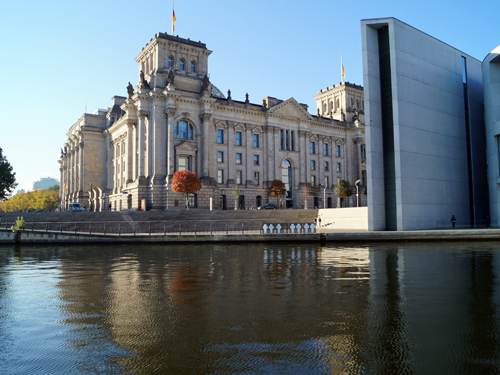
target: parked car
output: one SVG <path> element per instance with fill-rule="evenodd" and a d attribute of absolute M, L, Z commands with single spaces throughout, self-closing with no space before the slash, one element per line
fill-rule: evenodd
<path fill-rule="evenodd" d="M 277 205 L 275 204 L 269 204 L 259 207 L 259 209 L 277 209 Z"/>
<path fill-rule="evenodd" d="M 79 202 L 69 203 L 69 207 L 68 211 L 71 212 L 77 212 L 84 211 Z"/>

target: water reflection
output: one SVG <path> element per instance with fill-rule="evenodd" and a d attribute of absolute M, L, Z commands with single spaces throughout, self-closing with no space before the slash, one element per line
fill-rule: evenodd
<path fill-rule="evenodd" d="M 499 352 L 498 277 L 500 248 L 495 243 L 427 244 L 379 244 L 367 246 L 267 245 L 104 246 L 56 247 L 0 248 L 0 366 L 10 374 L 34 372 L 51 373 L 193 373 L 200 374 L 259 373 L 376 374 L 427 373 L 480 374 L 497 373 Z"/>

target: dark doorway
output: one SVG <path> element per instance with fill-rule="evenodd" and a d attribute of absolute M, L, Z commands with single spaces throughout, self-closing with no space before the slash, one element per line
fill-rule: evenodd
<path fill-rule="evenodd" d="M 256 199 L 256 204 L 257 208 L 262 206 L 262 198 L 261 196 L 257 196 Z"/>
<path fill-rule="evenodd" d="M 220 195 L 219 202 L 219 208 L 223 210 L 225 210 L 227 209 L 226 200 L 226 195 Z"/>

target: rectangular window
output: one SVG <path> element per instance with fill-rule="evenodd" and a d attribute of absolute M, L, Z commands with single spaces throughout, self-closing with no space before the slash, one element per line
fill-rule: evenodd
<path fill-rule="evenodd" d="M 236 171 L 236 184 L 241 185 L 242 183 L 242 171 Z"/>
<path fill-rule="evenodd" d="M 238 146 L 242 146 L 242 132 L 237 131 L 236 134 L 236 145 Z"/>
<path fill-rule="evenodd" d="M 258 148 L 259 146 L 259 134 L 254 134 L 253 137 L 253 147 Z"/>
<path fill-rule="evenodd" d="M 328 162 L 324 162 L 324 169 L 325 171 L 329 171 L 329 163 Z"/>
<path fill-rule="evenodd" d="M 219 169 L 217 173 L 217 181 L 219 184 L 223 184 L 224 182 L 224 171 L 220 169 Z"/>
<path fill-rule="evenodd" d="M 280 131 L 280 149 L 283 150 L 284 150 L 284 136 L 283 132 L 285 131 L 281 130 Z"/>
<path fill-rule="evenodd" d="M 224 136 L 223 129 L 218 129 L 217 132 L 217 143 L 222 144 L 224 143 Z"/>
<path fill-rule="evenodd" d="M 313 160 L 311 160 L 311 170 L 315 170 L 316 169 L 315 166 L 315 161 Z"/>
<path fill-rule="evenodd" d="M 360 146 L 361 150 L 361 159 L 364 160 L 366 159 L 366 149 L 364 145 L 362 145 Z"/>
<path fill-rule="evenodd" d="M 324 144 L 324 155 L 327 156 L 328 156 L 328 144 Z"/>
<path fill-rule="evenodd" d="M 329 178 L 330 177 L 326 176 L 324 178 L 324 184 L 325 188 L 329 188 Z"/>
<path fill-rule="evenodd" d="M 337 157 L 341 157 L 341 150 L 340 145 L 336 145 L 336 155 Z"/>
<path fill-rule="evenodd" d="M 223 161 L 223 153 L 222 151 L 218 151 L 217 154 L 217 162 L 219 163 L 223 163 L 224 159 Z"/>
<path fill-rule="evenodd" d="M 315 154 L 315 142 L 311 141 L 310 144 L 310 152 L 311 154 Z"/>
<path fill-rule="evenodd" d="M 313 176 L 312 174 L 311 179 L 311 184 L 314 188 L 316 185 L 316 176 Z"/>
<path fill-rule="evenodd" d="M 291 131 L 291 135 L 290 133 L 291 139 L 291 148 L 289 148 L 293 151 L 295 150 L 294 143 L 294 131 Z"/>
<path fill-rule="evenodd" d="M 286 135 L 285 133 L 286 138 L 285 140 L 286 150 L 289 150 L 289 132 L 290 131 L 286 130 Z"/>
<path fill-rule="evenodd" d="M 236 153 L 236 164 L 242 164 L 242 154 L 240 153 Z"/>
<path fill-rule="evenodd" d="M 257 166 L 259 165 L 259 155 L 254 155 L 254 165 Z"/>
<path fill-rule="evenodd" d="M 366 179 L 366 172 L 364 171 L 362 171 L 362 177 L 361 181 L 362 185 L 365 185 Z"/>
<path fill-rule="evenodd" d="M 191 169 L 191 158 L 189 157 L 179 156 L 178 159 L 178 171 L 188 170 L 189 172 Z"/>
<path fill-rule="evenodd" d="M 259 172 L 254 172 L 254 176 L 253 181 L 254 185 L 259 185 L 260 181 L 260 179 Z"/>
<path fill-rule="evenodd" d="M 341 163 L 337 163 L 337 172 L 341 172 Z"/>

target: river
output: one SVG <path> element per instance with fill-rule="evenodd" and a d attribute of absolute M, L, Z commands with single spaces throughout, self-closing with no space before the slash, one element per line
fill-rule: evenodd
<path fill-rule="evenodd" d="M 7 374 L 498 374 L 500 370 L 500 244 L 495 242 L 439 243 L 397 243 L 365 245 L 274 244 L 136 245 L 42 246 L 0 247 L 0 369 Z"/>

